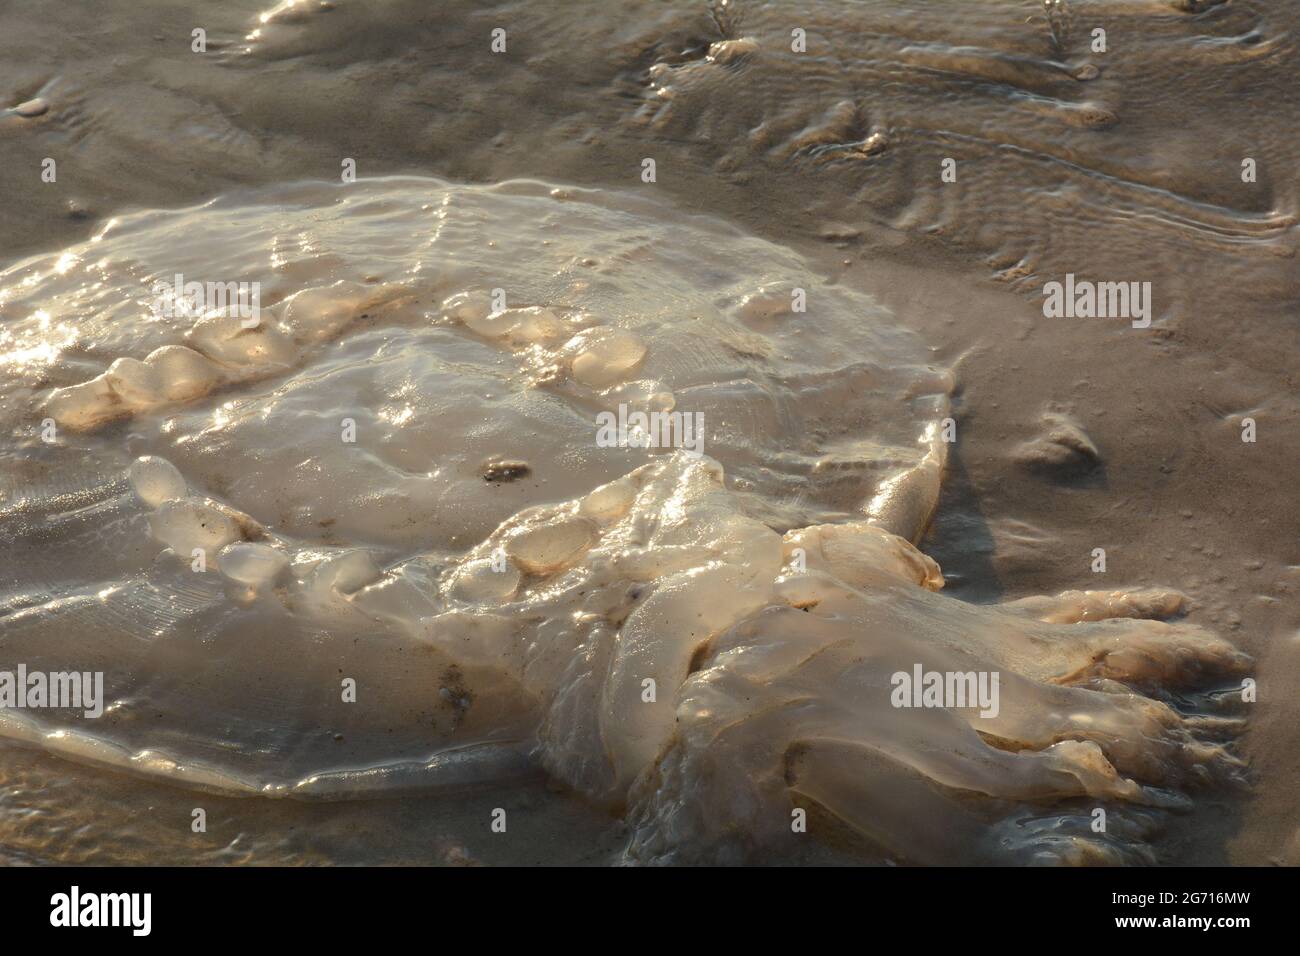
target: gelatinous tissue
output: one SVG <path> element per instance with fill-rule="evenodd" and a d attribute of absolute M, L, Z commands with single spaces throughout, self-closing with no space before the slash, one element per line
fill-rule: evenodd
<path fill-rule="evenodd" d="M 816 276 L 796 254 L 714 221 L 632 196 L 514 181 L 484 188 L 397 177 L 339 186 L 295 185 L 111 221 L 94 240 L 1 271 L 0 418 L 14 440 L 3 453 L 0 524 L 9 555 L 0 583 L 0 643 L 5 659 L 49 670 L 103 671 L 109 706 L 94 722 L 57 712 L 0 711 L 0 733 L 79 760 L 137 770 L 199 788 L 270 797 L 350 797 L 415 788 L 462 788 L 541 771 L 627 820 L 629 861 L 760 860 L 822 840 L 873 858 L 918 862 L 1143 860 L 1158 813 L 1185 805 L 1196 786 L 1238 777 L 1233 719 L 1187 703 L 1245 670 L 1247 659 L 1226 642 L 1190 624 L 1157 622 L 1182 606 L 1177 591 L 1075 592 L 990 607 L 945 597 L 939 567 L 915 547 L 938 500 L 951 374 L 869 297 Z M 261 287 L 258 323 L 218 310 L 178 318 L 152 310 L 151 282 L 174 274 Z M 996 674 L 997 706 L 898 706 L 895 674 Z M 600 421 L 655 422 L 656 442 L 635 426 L 599 441 Z M 1095 807 L 1111 809 L 1111 826 L 1095 828 Z"/>

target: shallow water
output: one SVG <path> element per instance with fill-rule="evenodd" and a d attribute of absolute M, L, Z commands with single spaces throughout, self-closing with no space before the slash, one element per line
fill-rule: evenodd
<path fill-rule="evenodd" d="M 209 53 L 189 51 L 193 16 L 176 5 L 124 5 L 103 19 L 109 37 L 92 45 L 74 4 L 38 18 L 20 4 L 5 14 L 8 36 L 44 52 L 3 68 L 15 101 L 41 95 L 48 113 L 0 118 L 0 161 L 19 169 L 59 156 L 59 182 L 11 191 L 3 287 L 5 464 L 5 660 L 105 670 L 114 705 L 105 721 L 7 719 L 6 734 L 78 760 L 134 770 L 130 778 L 13 750 L 5 779 L 110 780 L 122 800 L 160 801 L 185 828 L 194 785 L 231 814 L 206 848 L 186 850 L 52 787 L 60 823 L 38 828 L 18 785 L 5 824 L 14 858 L 321 860 L 515 861 L 830 858 L 860 860 L 1262 861 L 1292 855 L 1297 822 L 1278 785 L 1297 759 L 1285 702 L 1230 707 L 1222 691 L 1249 673 L 1266 688 L 1295 675 L 1294 447 L 1295 184 L 1284 159 L 1293 134 L 1294 12 L 1283 4 L 1080 3 L 1054 30 L 1027 4 L 700 4 L 426 5 L 395 3 L 286 4 L 254 33 L 255 3 L 203 12 Z M 915 664 L 1003 673 L 1003 716 L 879 709 L 891 673 Z M 1044 320 L 1040 291 L 1062 275 L 1153 283 L 1153 329 L 1104 320 Z M 158 318 L 150 284 L 174 276 L 261 283 L 265 325 Z M 705 458 L 597 444 L 595 415 L 619 408 L 701 415 Z M 362 851 L 348 841 L 393 802 L 290 803 L 213 795 L 400 796 L 404 828 Z M 995 607 L 992 601 L 1088 587 L 1127 596 Z M 508 805 L 525 839 L 482 840 L 490 810 Z M 809 806 L 820 841 L 790 840 L 790 806 Z M 60 849 L 58 834 L 95 819 L 98 845 Z M 939 575 L 903 538 L 940 560 L 953 598 L 932 593 Z M 1116 822 L 1101 838 L 1087 824 L 1100 800 Z M 639 700 L 647 668 L 665 685 L 653 705 Z M 363 687 L 357 705 L 338 705 L 343 673 Z M 1263 422 L 1257 445 L 1238 440 L 1244 415 Z M 566 826 L 588 834 L 589 853 L 562 846 Z M 336 183 L 343 159 L 355 158 L 361 181 L 347 186 Z M 1095 546 L 1112 555 L 1104 580 L 1088 571 Z M 212 569 L 198 576 L 183 557 L 196 546 Z M 486 49 L 496 25 L 508 29 L 506 54 Z M 481 189 L 392 173 L 498 183 Z M 956 444 L 935 440 L 944 418 L 955 419 Z M 1258 162 L 1256 182 L 1241 182 L 1242 156 Z M 1089 49 L 1095 26 L 1107 29 L 1107 52 Z M 811 571 L 788 567 L 802 541 Z M 498 544 L 513 570 L 491 570 Z M 508 311 L 483 305 L 501 287 Z"/>

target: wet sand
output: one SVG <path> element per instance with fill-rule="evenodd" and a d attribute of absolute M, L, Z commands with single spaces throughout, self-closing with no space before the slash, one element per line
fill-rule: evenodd
<path fill-rule="evenodd" d="M 933 348 L 934 363 L 956 365 L 958 430 L 937 515 L 921 547 L 942 565 L 952 594 L 979 603 L 1097 585 L 1089 566 L 1094 547 L 1108 551 L 1107 587 L 1169 585 L 1190 595 L 1190 616 L 1256 657 L 1261 694 L 1242 745 L 1254 780 L 1252 791 L 1197 793 L 1194 812 L 1171 817 L 1157 848 L 1160 862 L 1198 864 L 1296 862 L 1299 825 L 1286 783 L 1300 773 L 1296 706 L 1285 691 L 1298 678 L 1296 513 L 1289 485 L 1297 471 L 1295 181 L 1285 151 L 1294 138 L 1295 13 L 1282 3 L 1222 4 L 1191 14 L 1160 2 L 1081 4 L 1066 45 L 1057 49 L 1029 3 L 965 4 L 959 14 L 907 2 L 712 13 L 705 4 L 547 5 L 474 6 L 340 3 L 245 38 L 258 6 L 241 3 L 196 17 L 169 5 L 107 4 L 92 25 L 77 7 L 15 3 L 2 15 L 10 52 L 0 82 L 13 104 L 38 96 L 50 104 L 41 117 L 0 117 L 5 261 L 86 239 L 103 219 L 136 208 L 178 208 L 245 185 L 337 177 L 342 157 L 355 157 L 361 177 L 408 173 L 487 183 L 522 175 L 585 186 L 648 189 L 796 250 L 836 282 L 871 293 Z M 48 799 L 11 790 L 6 843 L 15 859 L 231 859 L 248 843 L 251 861 L 346 859 L 352 827 L 392 835 L 385 848 L 352 846 L 358 861 L 459 862 L 459 850 L 410 852 L 408 837 L 427 847 L 471 831 L 445 803 L 419 814 L 414 801 L 283 809 L 228 803 L 242 839 L 222 846 L 175 845 L 86 796 L 55 801 L 65 822 L 34 827 L 21 809 Z M 520 794 L 537 836 L 504 852 L 485 841 L 464 854 L 488 862 L 603 861 L 618 845 L 619 823 L 540 786 Z M 1150 330 L 1109 319 L 1044 319 L 1042 285 L 1066 274 L 1153 282 L 1157 314 Z M 1066 467 L 1026 468 L 1018 449 L 1043 433 L 1043 413 L 1070 415 L 1095 446 L 1101 467 L 1081 476 Z M 5 747 L 5 780 L 100 778 L 49 758 Z M 121 779 L 117 785 L 185 819 L 186 797 Z M 709 62 L 711 42 L 754 36 L 759 50 L 733 63 Z M 90 820 L 104 838 L 69 852 L 59 838 Z M 785 53 L 792 26 L 808 31 L 807 59 Z M 40 158 L 59 156 L 59 184 L 39 183 Z M 1106 25 L 1110 51 L 1088 52 L 1092 21 Z M 508 29 L 507 53 L 491 55 L 488 34 L 499 23 Z M 189 51 L 190 30 L 206 26 L 209 54 Z M 958 183 L 940 181 L 939 161 L 957 156 Z M 1240 182 L 1241 157 L 1258 159 L 1258 182 Z M 1239 440 L 1243 415 L 1260 423 L 1256 444 Z M 639 182 L 644 157 L 657 159 L 657 183 Z M 573 826 L 590 835 L 590 845 L 558 836 Z M 285 824 L 311 835 L 284 837 Z"/>

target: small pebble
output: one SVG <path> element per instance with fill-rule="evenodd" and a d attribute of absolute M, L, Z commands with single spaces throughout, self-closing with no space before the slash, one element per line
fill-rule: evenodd
<path fill-rule="evenodd" d="M 35 98 L 24 102 L 13 108 L 11 111 L 20 116 L 30 118 L 42 115 L 48 111 L 48 103 L 44 100 L 40 98 Z"/>
<path fill-rule="evenodd" d="M 889 145 L 888 137 L 882 132 L 877 131 L 871 134 L 861 145 L 857 147 L 857 151 L 868 156 L 875 156 L 885 151 Z"/>
<path fill-rule="evenodd" d="M 531 475 L 531 467 L 526 462 L 510 460 L 512 461 L 495 461 L 488 464 L 483 468 L 482 477 L 487 483 L 508 483 Z"/>

